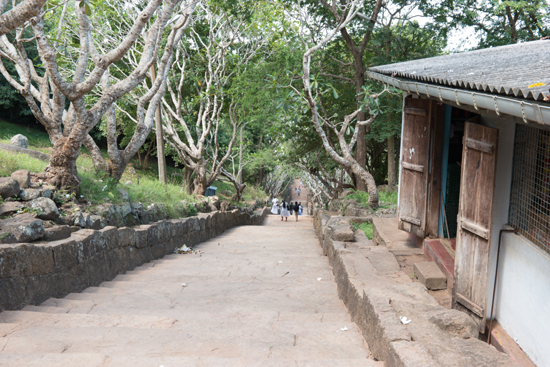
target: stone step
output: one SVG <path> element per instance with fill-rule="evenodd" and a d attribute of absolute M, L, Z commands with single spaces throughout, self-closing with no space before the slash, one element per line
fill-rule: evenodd
<path fill-rule="evenodd" d="M 258 298 L 249 298 L 248 293 L 218 294 L 212 291 L 210 297 L 198 298 L 184 288 L 181 295 L 172 294 L 160 295 L 126 294 L 121 295 L 109 294 L 99 294 L 85 293 L 71 294 L 66 297 L 67 300 L 89 300 L 99 309 L 119 308 L 123 309 L 156 310 L 161 311 L 173 309 L 179 310 L 187 313 L 204 311 L 220 313 L 227 309 L 245 309 L 250 308 L 267 311 L 298 311 L 308 313 L 331 313 L 340 308 L 340 301 L 335 299 L 326 299 L 321 296 L 307 299 L 301 299 L 299 293 L 289 294 L 282 292 L 254 292 Z M 81 306 L 84 311 L 86 306 Z"/>
<path fill-rule="evenodd" d="M 82 367 L 99 367 L 106 366 L 109 357 L 104 355 L 95 353 L 73 354 L 46 353 L 44 354 L 30 354 L 25 353 L 21 354 L 0 354 L 0 365 L 4 367 L 57 367 L 61 366 Z"/>
<path fill-rule="evenodd" d="M 28 305 L 23 308 L 22 311 L 33 312 L 39 312 L 55 314 L 69 313 L 71 310 L 70 308 L 56 307 L 40 306 Z M 87 312 L 82 312 L 85 313 Z"/>
<path fill-rule="evenodd" d="M 160 343 L 149 338 L 145 340 L 132 340 L 128 342 L 113 340 L 96 340 L 71 338 L 70 340 L 65 340 L 36 338 L 10 337 L 9 341 L 3 346 L 2 354 L 43 354 L 57 353 L 61 354 L 86 353 L 94 353 L 100 350 L 107 355 L 132 355 L 136 356 L 161 355 L 169 355 L 191 357 L 252 358 L 269 358 L 298 360 L 323 359 L 368 359 L 368 354 L 366 350 L 345 344 L 294 345 L 272 345 L 268 343 L 239 343 L 225 340 L 200 342 L 188 341 L 184 343 L 164 338 Z"/>
<path fill-rule="evenodd" d="M 205 343 L 233 344 L 244 350 L 254 348 L 255 353 L 262 353 L 274 346 L 324 346 L 328 345 L 354 347 L 363 352 L 362 339 L 358 332 L 348 323 L 329 324 L 320 326 L 306 323 L 273 323 L 273 325 L 257 325 L 256 329 L 244 330 L 245 323 L 233 322 L 219 324 L 214 327 L 198 326 L 191 323 L 179 322 L 170 329 L 140 329 L 120 327 L 106 327 L 92 326 L 84 328 L 37 326 L 26 328 L 20 328 L 12 332 L 9 338 L 0 339 L 0 341 L 10 341 L 7 347 L 0 343 L 0 349 L 4 348 L 4 352 L 17 353 L 21 347 L 23 352 L 30 353 L 44 352 L 49 348 L 54 351 L 63 350 L 62 345 L 79 345 L 79 352 L 95 351 L 92 346 L 101 343 L 106 347 L 116 349 L 113 353 L 133 353 L 142 354 L 153 348 L 152 354 L 167 353 L 178 354 L 196 352 Z M 15 338 L 30 340 L 20 344 L 10 344 Z M 342 326 L 349 327 L 349 331 L 340 331 Z M 49 347 L 47 341 L 53 341 Z M 69 352 L 76 352 L 75 348 Z"/>
<path fill-rule="evenodd" d="M 82 328 L 99 326 L 102 327 L 118 327 L 166 329 L 172 327 L 176 321 L 172 318 L 153 316 L 119 315 L 103 315 L 73 314 L 54 314 L 38 312 L 16 311 L 3 311 L 0 315 L 0 323 L 15 323 L 25 327 L 39 326 L 60 327 L 67 327 Z"/>
<path fill-rule="evenodd" d="M 154 367 L 158 366 L 207 367 L 322 367 L 383 367 L 384 363 L 366 359 L 338 359 L 326 360 L 316 359 L 295 361 L 290 359 L 260 358 L 256 359 L 244 358 L 193 357 L 177 357 L 173 356 L 149 357 L 125 355 L 109 356 L 97 353 L 70 353 L 64 354 L 50 353 L 48 354 L 0 354 L 0 365 L 4 367 L 58 367 L 62 366 L 79 367 Z"/>
<path fill-rule="evenodd" d="M 435 262 L 431 262 L 425 261 L 425 262 L 414 263 L 414 273 L 418 278 L 421 283 L 431 290 L 440 290 L 447 289 L 447 279 L 444 273 L 443 273 Z"/>

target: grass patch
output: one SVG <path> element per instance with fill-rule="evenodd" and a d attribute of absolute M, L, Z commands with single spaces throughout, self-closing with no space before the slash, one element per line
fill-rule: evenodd
<path fill-rule="evenodd" d="M 379 209 L 387 209 L 391 208 L 396 207 L 397 203 L 397 192 L 378 191 L 379 199 Z M 353 192 L 345 198 L 348 199 L 352 199 L 356 201 L 358 206 L 366 209 L 370 209 L 369 200 L 369 196 L 368 192 L 350 190 Z"/>
<path fill-rule="evenodd" d="M 367 221 L 366 222 L 360 223 L 352 223 L 354 230 L 362 230 L 365 234 L 368 239 L 371 240 L 373 239 L 373 225 L 371 222 Z"/>
<path fill-rule="evenodd" d="M 0 120 L 0 143 L 11 144 L 10 139 L 14 136 L 18 134 L 23 134 L 28 138 L 29 142 L 29 146 L 33 146 L 33 149 L 40 150 L 43 148 L 51 148 L 52 146 L 47 133 L 39 129 L 28 126 L 24 126 L 12 123 L 6 121 Z"/>
<path fill-rule="evenodd" d="M 0 150 L 0 177 L 5 177 L 10 176 L 13 172 L 18 170 L 23 169 L 33 172 L 41 172 L 45 169 L 49 162 L 37 159 L 30 156 L 26 154 L 16 153 L 8 151 Z"/>

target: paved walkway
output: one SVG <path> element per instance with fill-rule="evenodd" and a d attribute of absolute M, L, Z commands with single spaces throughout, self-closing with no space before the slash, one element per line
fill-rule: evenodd
<path fill-rule="evenodd" d="M 0 314 L 0 366 L 50 366 L 91 367 L 130 366 L 135 367 L 232 366 L 327 366 L 383 366 L 382 362 L 371 360 L 365 343 L 338 297 L 335 283 L 327 259 L 322 254 L 309 217 L 301 216 L 299 222 L 281 222 L 279 216 L 269 216 L 263 226 L 238 227 L 196 247 L 202 254 L 172 255 L 142 266 L 98 287 L 92 287 L 61 299 L 50 299 L 40 306 L 28 306 L 22 311 L 7 311 Z"/>

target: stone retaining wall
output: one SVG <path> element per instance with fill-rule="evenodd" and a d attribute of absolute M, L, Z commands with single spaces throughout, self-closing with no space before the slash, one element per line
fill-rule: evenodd
<path fill-rule="evenodd" d="M 61 298 L 69 293 L 78 292 L 90 286 L 96 286 L 142 264 L 174 252 L 175 248 L 183 245 L 192 246 L 219 235 L 229 228 L 241 225 L 261 225 L 270 209 L 265 208 L 251 214 L 235 210 L 228 212 L 215 212 L 182 219 L 160 221 L 155 223 L 128 228 L 106 227 L 100 230 L 85 229 L 75 232 L 69 238 L 58 241 L 27 244 L 22 243 L 5 245 L 0 245 L 0 311 L 20 309 L 28 304 L 39 304 L 51 297 Z"/>

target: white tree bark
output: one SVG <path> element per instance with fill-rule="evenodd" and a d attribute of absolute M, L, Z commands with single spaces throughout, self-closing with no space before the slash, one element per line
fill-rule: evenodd
<path fill-rule="evenodd" d="M 4 35 L 12 31 L 21 26 L 32 18 L 40 14 L 43 6 L 48 0 L 32 0 L 12 1 L 13 7 L 8 11 L 4 13 L 4 10 L 9 0 L 0 0 L 0 36 Z"/>

